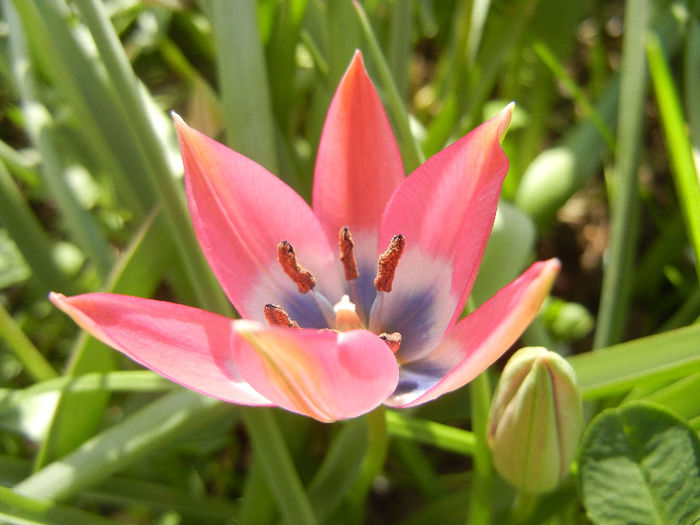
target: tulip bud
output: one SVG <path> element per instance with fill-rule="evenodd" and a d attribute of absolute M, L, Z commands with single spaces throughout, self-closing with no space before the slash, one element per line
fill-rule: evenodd
<path fill-rule="evenodd" d="M 542 347 L 531 347 L 522 349 L 515 353 L 506 365 L 498 385 L 490 411 L 487 441 L 492 451 L 494 466 L 501 476 L 521 491 L 529 493 L 539 493 L 551 490 L 566 476 L 577 449 L 583 426 L 582 400 L 573 369 L 561 356 Z"/>

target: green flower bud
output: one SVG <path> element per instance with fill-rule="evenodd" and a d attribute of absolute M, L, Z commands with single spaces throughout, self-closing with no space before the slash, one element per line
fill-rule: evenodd
<path fill-rule="evenodd" d="M 521 491 L 529 493 L 539 493 L 551 490 L 566 476 L 577 449 L 583 428 L 582 400 L 573 369 L 562 357 L 541 347 L 522 348 L 515 353 L 506 365 L 498 385 L 490 411 L 487 441 L 492 451 L 494 465 L 501 476 Z"/>

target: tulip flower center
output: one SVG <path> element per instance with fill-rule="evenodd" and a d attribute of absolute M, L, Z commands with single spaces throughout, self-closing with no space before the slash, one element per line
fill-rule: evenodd
<path fill-rule="evenodd" d="M 310 292 L 325 313 L 329 328 L 339 331 L 367 328 L 363 318 L 370 320 L 372 313 L 358 313 L 356 304 L 351 301 L 349 295 L 343 295 L 340 301 L 334 305 L 330 313 L 328 301 L 314 291 L 316 280 L 312 273 L 299 263 L 294 247 L 288 241 L 284 240 L 277 244 L 278 260 L 284 272 L 297 286 L 300 293 L 305 294 Z M 393 237 L 384 253 L 379 257 L 376 277 L 373 283 L 378 292 L 391 292 L 396 269 L 405 247 L 405 237 L 399 233 Z M 349 229 L 346 225 L 339 231 L 339 258 L 343 266 L 345 278 L 349 285 L 351 295 L 358 296 L 355 281 L 359 276 L 356 260 L 354 254 L 354 242 Z M 299 328 L 298 323 L 292 319 L 282 306 L 273 304 L 265 304 L 264 315 L 270 325 L 292 328 Z M 402 337 L 399 332 L 377 334 L 396 355 L 400 347 Z M 372 310 L 381 308 L 382 294 L 378 294 Z"/>

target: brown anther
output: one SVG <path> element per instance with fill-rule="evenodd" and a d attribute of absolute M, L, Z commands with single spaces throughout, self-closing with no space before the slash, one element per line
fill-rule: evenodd
<path fill-rule="evenodd" d="M 264 307 L 264 314 L 266 319 L 271 326 L 278 326 L 294 328 L 299 328 L 299 325 L 295 321 L 291 320 L 285 309 L 281 306 L 273 304 L 266 304 Z"/>
<path fill-rule="evenodd" d="M 389 347 L 394 354 L 398 353 L 402 339 L 402 335 L 398 332 L 394 332 L 392 333 L 383 333 L 379 335 L 379 338 L 383 340 Z"/>
<path fill-rule="evenodd" d="M 315 279 L 311 272 L 298 263 L 295 251 L 292 245 L 286 241 L 281 241 L 277 246 L 278 259 L 284 271 L 297 285 L 301 293 L 306 293 L 315 287 Z"/>
<path fill-rule="evenodd" d="M 354 246 L 354 242 L 348 227 L 345 226 L 340 229 L 339 236 L 340 260 L 343 265 L 346 280 L 348 281 L 356 279 L 359 275 L 356 262 L 353 251 Z"/>
<path fill-rule="evenodd" d="M 405 244 L 405 237 L 400 234 L 393 237 L 386 251 L 380 257 L 378 263 L 378 271 L 374 281 L 374 285 L 378 291 L 389 292 L 392 290 L 392 285 L 395 274 L 396 268 L 403 252 Z"/>

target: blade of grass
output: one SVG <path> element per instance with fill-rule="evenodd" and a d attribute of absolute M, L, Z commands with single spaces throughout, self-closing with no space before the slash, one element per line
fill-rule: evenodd
<path fill-rule="evenodd" d="M 684 53 L 684 84 L 685 106 L 687 112 L 693 146 L 693 153 L 696 171 L 700 174 L 700 22 L 695 18 L 689 18 Z"/>
<path fill-rule="evenodd" d="M 667 320 L 659 329 L 659 331 L 666 331 L 682 327 L 693 323 L 697 323 L 700 315 L 700 288 L 696 288 L 687 299 L 675 313 L 672 317 Z"/>
<path fill-rule="evenodd" d="M 669 65 L 658 37 L 652 32 L 646 42 L 646 50 L 651 78 L 659 110 L 666 143 L 670 156 L 672 172 L 688 236 L 695 253 L 695 267 L 700 280 L 700 180 L 694 164 L 692 148 L 684 120 L 680 102 L 674 83 Z"/>
<path fill-rule="evenodd" d="M 466 4 L 472 3 L 468 36 L 467 41 L 467 50 L 466 57 L 469 65 L 473 64 L 476 59 L 483 34 L 484 28 L 489 10 L 490 10 L 491 0 L 472 0 Z"/>
<path fill-rule="evenodd" d="M 3 519 L 3 523 L 23 525 L 31 524 L 70 523 L 78 523 L 86 525 L 113 525 L 117 522 L 104 518 L 86 511 L 37 498 L 33 498 L 15 493 L 10 488 L 0 487 L 0 517 Z"/>
<path fill-rule="evenodd" d="M 261 467 L 261 461 L 255 458 L 255 452 L 253 452 L 253 461 L 246 474 L 245 484 L 243 489 L 241 505 L 239 517 L 240 523 L 253 523 L 263 525 L 273 524 L 278 516 L 277 507 L 273 504 L 274 498 L 271 488 L 267 480 L 266 474 Z"/>
<path fill-rule="evenodd" d="M 41 70 L 48 77 L 79 124 L 81 135 L 100 167 L 120 182 L 117 188 L 138 220 L 144 216 L 153 204 L 155 193 L 146 175 L 147 169 L 146 160 L 133 135 L 124 131 L 128 128 L 128 120 L 118 111 L 117 95 L 100 66 L 100 61 L 95 59 L 96 52 L 90 38 L 85 38 L 84 27 L 73 23 L 74 13 L 59 0 L 47 0 L 40 5 L 33 1 L 14 2 L 24 24 L 24 28 Z"/>
<path fill-rule="evenodd" d="M 39 100 L 34 69 L 28 53 L 27 42 L 17 13 L 9 2 L 3 2 L 3 8 L 8 24 L 12 29 L 10 33 L 10 48 L 13 65 L 13 71 L 22 95 L 22 105 L 27 130 L 31 140 L 40 152 L 43 160 L 42 166 L 43 179 L 49 193 L 55 201 L 65 225 L 71 236 L 89 258 L 102 279 L 106 278 L 112 264 L 111 249 L 91 215 L 79 203 L 64 179 L 64 165 L 56 142 L 52 117 Z"/>
<path fill-rule="evenodd" d="M 34 396 L 39 396 L 46 393 L 60 391 L 66 393 L 73 393 L 80 392 L 84 393 L 121 391 L 126 392 L 159 392 L 175 388 L 175 384 L 148 370 L 139 370 L 137 371 L 119 371 L 103 373 L 99 372 L 87 373 L 77 377 L 65 376 L 56 377 L 55 375 L 24 389 L 15 390 L 11 389 L 0 389 L 0 415 L 4 411 L 12 408 L 14 404 Z"/>
<path fill-rule="evenodd" d="M 625 5 L 625 22 L 621 68 L 620 99 L 626 102 L 619 107 L 617 142 L 618 147 L 615 165 L 614 195 L 609 196 L 611 203 L 611 215 L 610 238 L 608 249 L 608 263 L 604 271 L 600 305 L 593 345 L 596 349 L 614 344 L 623 338 L 629 303 L 634 255 L 638 226 L 638 186 L 637 173 L 643 126 L 644 105 L 647 81 L 644 46 L 650 19 L 651 7 L 649 0 L 627 1 Z"/>
<path fill-rule="evenodd" d="M 39 165 L 39 159 L 34 150 L 25 151 L 21 152 L 16 150 L 4 141 L 0 139 L 0 159 L 12 173 L 18 176 L 21 181 L 30 184 L 38 184 L 39 178 L 37 172 Z"/>
<path fill-rule="evenodd" d="M 14 487 L 17 493 L 30 497 L 39 497 L 56 500 L 67 499 L 103 480 L 115 472 L 148 454 L 157 452 L 186 432 L 215 419 L 230 416 L 231 407 L 215 400 L 186 390 L 178 390 L 160 398 L 135 412 L 119 423 L 96 435 L 70 454 L 49 464 Z"/>
<path fill-rule="evenodd" d="M 700 355 L 698 351 L 698 342 L 700 338 L 700 325 L 693 326 L 671 331 L 605 348 L 605 351 L 597 351 L 581 354 L 567 358 L 574 369 L 584 398 L 590 400 L 622 393 L 642 382 L 666 378 L 670 380 L 700 370 Z"/>
<path fill-rule="evenodd" d="M 367 41 L 387 98 L 388 105 L 399 135 L 406 171 L 410 173 L 424 161 L 424 157 L 411 131 L 409 119 L 402 99 L 391 72 L 365 11 L 359 2 L 353 1 L 356 12 Z"/>
<path fill-rule="evenodd" d="M 57 373 L 45 358 L 24 333 L 0 302 L 0 338 L 4 339 L 10 349 L 21 363 L 26 370 L 28 374 L 38 381 L 43 381 L 56 377 Z"/>
<path fill-rule="evenodd" d="M 327 520 L 349 490 L 356 479 L 362 464 L 362 460 L 367 451 L 368 443 L 368 430 L 366 418 L 359 418 L 344 423 L 343 427 L 331 443 L 321 465 L 315 474 L 307 489 L 309 497 L 319 522 Z"/>
<path fill-rule="evenodd" d="M 644 397 L 646 400 L 664 405 L 672 410 L 684 419 L 691 419 L 700 416 L 700 398 L 696 395 L 700 390 L 700 372 L 696 372 L 688 375 L 669 385 L 655 391 Z"/>
<path fill-rule="evenodd" d="M 3 197 L 3 202 L 0 208 L 0 219 L 3 225 L 8 231 L 32 270 L 32 275 L 41 285 L 46 294 L 53 289 L 59 289 L 67 293 L 76 293 L 78 288 L 57 266 L 52 256 L 52 246 L 49 238 L 4 166 L 0 161 L 0 193 Z"/>
<path fill-rule="evenodd" d="M 491 519 L 491 511 L 493 494 L 494 474 L 490 450 L 487 445 L 486 439 L 488 424 L 488 418 L 491 402 L 491 390 L 488 372 L 479 374 L 470 384 L 471 402 L 471 422 L 473 431 L 476 438 L 474 450 L 474 466 L 472 482 L 469 492 L 469 506 L 466 523 L 489 523 Z"/>
<path fill-rule="evenodd" d="M 398 93 L 402 101 L 408 101 L 409 77 L 409 70 L 411 54 L 411 43 L 414 10 L 413 5 L 395 1 L 391 7 L 391 18 L 389 32 L 389 40 L 388 63 L 392 78 L 396 85 Z"/>
<path fill-rule="evenodd" d="M 244 422 L 256 449 L 256 456 L 270 486 L 281 514 L 287 522 L 294 524 L 307 524 L 312 525 L 317 522 L 310 503 L 299 478 L 271 410 L 267 409 L 242 407 L 241 409 Z"/>
<path fill-rule="evenodd" d="M 387 430 L 390 436 L 408 439 L 433 446 L 444 450 L 467 456 L 473 456 L 476 445 L 476 437 L 474 433 L 435 422 L 411 417 L 402 412 L 387 409 L 386 414 Z"/>
<path fill-rule="evenodd" d="M 347 498 L 350 503 L 349 516 L 351 523 L 362 523 L 366 515 L 366 506 L 369 493 L 375 479 L 383 469 L 386 459 L 388 447 L 388 438 L 385 414 L 386 410 L 382 405 L 366 415 L 368 434 L 368 449 L 361 462 L 359 474 L 353 483 Z"/>
<path fill-rule="evenodd" d="M 445 490 L 444 485 L 429 457 L 421 448 L 418 444 L 410 440 L 401 440 L 391 445 L 393 449 L 397 454 L 399 459 L 408 472 L 412 485 L 413 483 L 427 499 L 431 499 L 439 497 Z"/>
<path fill-rule="evenodd" d="M 564 86 L 568 91 L 585 116 L 589 118 L 605 141 L 609 149 L 615 151 L 615 140 L 611 131 L 605 120 L 598 112 L 586 95 L 548 47 L 542 41 L 536 41 L 533 46 L 534 51 L 555 76 Z"/>
<path fill-rule="evenodd" d="M 253 0 L 244 0 L 237 2 L 210 2 L 211 19 L 217 50 L 217 68 L 222 102 L 227 144 L 241 154 L 245 155 L 266 167 L 271 173 L 280 174 L 275 139 L 275 130 L 270 91 L 262 44 L 258 31 L 256 4 Z"/>

